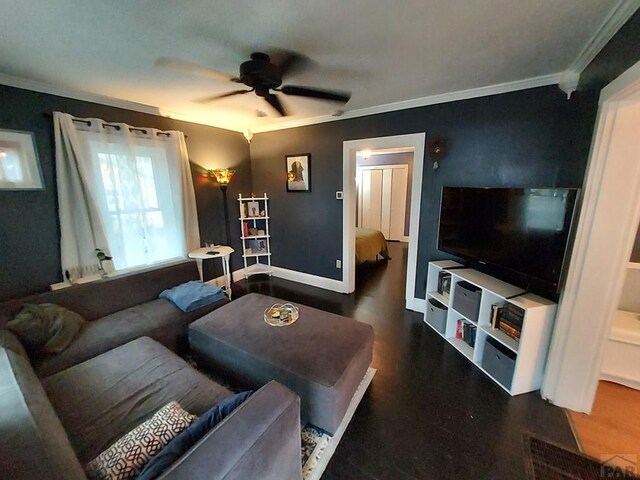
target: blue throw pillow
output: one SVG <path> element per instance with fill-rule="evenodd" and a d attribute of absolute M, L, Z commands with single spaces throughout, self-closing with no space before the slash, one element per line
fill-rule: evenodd
<path fill-rule="evenodd" d="M 155 455 L 151 459 L 140 473 L 136 480 L 152 480 L 157 478 L 219 423 L 231 413 L 251 395 L 251 390 L 227 397 L 221 401 L 196 420 L 171 441 Z"/>
<path fill-rule="evenodd" d="M 218 287 L 199 281 L 190 281 L 163 291 L 159 297 L 164 298 L 170 301 L 183 311 L 188 312 L 222 300 L 225 296 L 224 292 Z"/>

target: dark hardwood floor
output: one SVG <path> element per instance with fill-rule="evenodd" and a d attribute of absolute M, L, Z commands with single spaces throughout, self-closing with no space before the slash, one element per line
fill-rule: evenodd
<path fill-rule="evenodd" d="M 345 479 L 390 480 L 499 479 L 512 480 L 525 478 L 523 458 L 522 432 L 529 431 L 571 448 L 577 449 L 564 411 L 544 402 L 538 393 L 510 397 L 472 365 L 424 323 L 421 314 L 404 309 L 407 244 L 390 243 L 391 260 L 363 267 L 358 272 L 356 293 L 344 295 L 274 278 L 256 277 L 236 283 L 233 291 L 240 295 L 247 292 L 259 292 L 347 316 L 372 325 L 376 335 L 373 364 L 378 371 L 325 472 L 323 480 Z"/>

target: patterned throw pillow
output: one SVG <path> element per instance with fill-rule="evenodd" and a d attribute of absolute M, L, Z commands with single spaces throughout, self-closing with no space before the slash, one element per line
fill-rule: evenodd
<path fill-rule="evenodd" d="M 191 424 L 197 417 L 183 410 L 177 402 L 173 401 L 161 408 L 153 417 L 146 421 L 118 440 L 106 450 L 101 453 L 85 467 L 88 478 L 92 480 L 123 480 L 135 478 L 150 459 L 172 440 L 176 436 Z"/>

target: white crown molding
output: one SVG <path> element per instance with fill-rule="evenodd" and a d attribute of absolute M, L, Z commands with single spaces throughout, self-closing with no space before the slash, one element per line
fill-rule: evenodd
<path fill-rule="evenodd" d="M 619 30 L 630 18 L 640 6 L 640 0 L 619 0 L 617 4 L 612 10 L 567 70 L 570 72 L 576 72 L 579 74 L 590 64 L 597 55 Z"/>
<path fill-rule="evenodd" d="M 188 115 L 174 112 L 161 111 L 158 107 L 96 94 L 73 88 L 53 85 L 48 83 L 0 73 L 0 85 L 4 85 L 21 89 L 89 102 L 107 106 L 159 116 L 187 122 L 200 124 L 237 132 L 244 133 L 244 129 L 234 129 L 210 123 L 205 123 L 190 119 Z"/>
<path fill-rule="evenodd" d="M 27 90 L 84 101 L 150 114 L 162 116 L 158 108 L 151 106 L 138 103 L 95 94 L 71 88 L 56 86 L 43 82 L 23 78 L 6 74 L 0 73 L 0 84 Z"/>
<path fill-rule="evenodd" d="M 570 99 L 571 95 L 577 88 L 579 84 L 580 77 L 580 73 L 572 70 L 566 70 L 562 75 L 560 81 L 558 85 L 560 89 L 566 93 L 568 99 Z"/>
<path fill-rule="evenodd" d="M 444 103 L 505 93 L 538 87 L 559 84 L 562 73 L 553 74 L 476 88 L 424 97 L 354 110 L 346 112 L 340 116 L 328 115 L 293 120 L 272 125 L 268 125 L 251 128 L 254 134 L 303 126 L 366 116 Z"/>
<path fill-rule="evenodd" d="M 382 113 L 474 98 L 557 84 L 561 81 L 562 74 L 558 73 L 510 82 L 402 101 L 345 112 L 342 116 L 327 115 L 293 120 L 273 125 L 258 126 L 251 129 L 252 134 L 285 129 Z M 125 109 L 224 129 L 245 134 L 246 129 L 237 129 L 190 119 L 188 115 L 178 113 L 162 111 L 157 107 L 87 92 L 73 88 L 57 86 L 43 82 L 23 78 L 6 74 L 0 73 L 0 84 L 33 91 Z"/>

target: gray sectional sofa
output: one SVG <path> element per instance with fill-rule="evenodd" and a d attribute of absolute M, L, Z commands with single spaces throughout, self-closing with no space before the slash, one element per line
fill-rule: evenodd
<path fill-rule="evenodd" d="M 45 377 L 84 361 L 142 336 L 149 336 L 174 351 L 180 352 L 188 349 L 187 328 L 190 323 L 227 303 L 226 299 L 216 303 L 187 313 L 183 312 L 166 299 L 159 299 L 158 295 L 164 290 L 188 281 L 200 279 L 195 261 L 186 261 L 173 265 L 104 279 L 10 301 L 0 304 L 0 328 L 26 303 L 54 303 L 80 314 L 88 321 L 78 336 L 68 348 L 59 354 L 32 358 L 32 364 L 38 376 Z"/>
<path fill-rule="evenodd" d="M 200 415 L 231 392 L 192 367 L 172 351 L 186 348 L 187 324 L 227 302 L 226 301 L 186 314 L 167 301 L 156 299 L 161 290 L 197 278 L 196 264 L 190 262 L 72 287 L 0 305 L 0 315 L 15 313 L 25 301 L 35 303 L 56 303 L 79 313 L 89 321 L 68 349 L 59 354 L 30 359 L 26 352 L 12 341 L 0 342 L 0 479 L 24 480 L 37 478 L 43 480 L 86 479 L 82 466 L 130 430 L 150 417 L 162 406 L 175 399 L 190 413 Z M 163 474 L 162 479 L 213 479 L 236 480 L 254 478 L 273 480 L 299 480 L 301 476 L 300 449 L 300 399 L 277 382 L 271 382 L 261 388 L 211 431 Z"/>
<path fill-rule="evenodd" d="M 147 337 L 143 337 L 39 381 L 26 356 L 0 347 L 0 478 L 16 480 L 86 480 L 82 466 L 123 435 L 148 418 L 169 401 L 176 400 L 190 413 L 200 415 L 231 392 L 207 378 L 161 344 Z M 162 479 L 244 480 L 254 478 L 274 480 L 299 480 L 301 476 L 300 451 L 300 405 L 298 397 L 277 382 L 270 382 L 255 393 L 212 430 L 163 474 Z"/>

